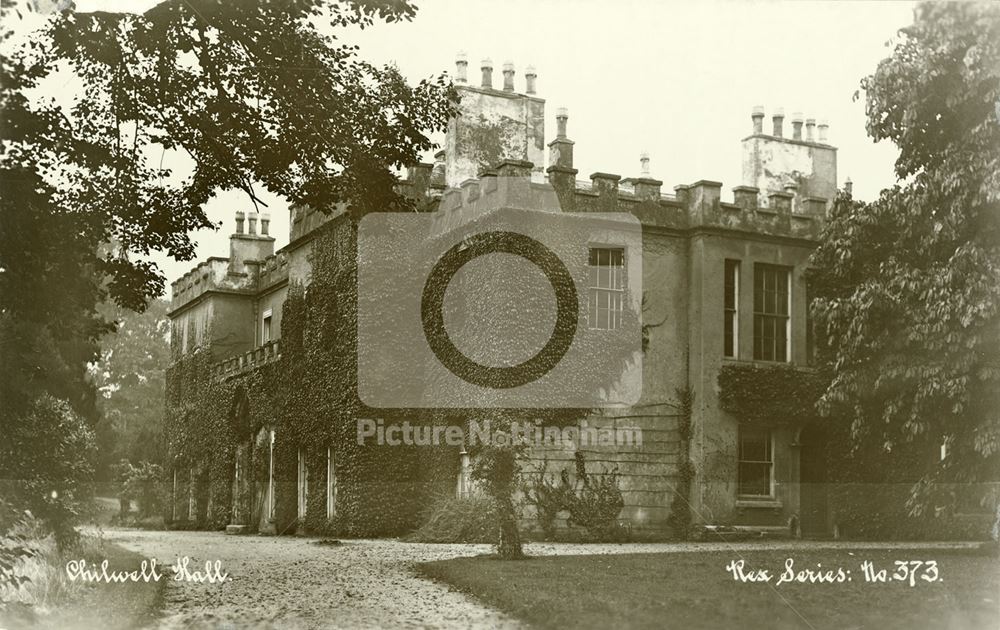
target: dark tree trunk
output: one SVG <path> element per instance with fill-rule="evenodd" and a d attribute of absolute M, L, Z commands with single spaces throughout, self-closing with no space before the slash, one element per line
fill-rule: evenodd
<path fill-rule="evenodd" d="M 504 559 L 519 559 L 524 557 L 522 545 L 517 524 L 517 520 L 513 503 L 510 493 L 498 498 L 498 506 L 500 526 L 500 537 L 497 549 L 498 555 Z"/>

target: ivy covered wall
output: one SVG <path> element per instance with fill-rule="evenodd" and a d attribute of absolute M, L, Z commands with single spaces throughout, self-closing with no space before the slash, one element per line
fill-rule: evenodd
<path fill-rule="evenodd" d="M 312 270 L 309 285 L 293 284 L 283 307 L 281 322 L 281 356 L 275 361 L 223 379 L 212 375 L 213 353 L 211 345 L 176 359 L 167 373 L 167 423 L 169 458 L 179 475 L 171 515 L 183 526 L 217 529 L 233 523 L 233 501 L 239 504 L 239 523 L 257 529 L 265 501 L 271 453 L 269 439 L 260 442 L 260 435 L 275 431 L 274 460 L 275 488 L 273 530 L 279 534 L 304 531 L 324 534 L 374 536 L 398 534 L 415 526 L 418 512 L 434 493 L 452 490 L 458 465 L 457 450 L 449 447 L 383 446 L 356 443 L 358 418 L 404 418 L 412 424 L 429 421 L 424 413 L 413 410 L 379 411 L 377 415 L 364 407 L 357 398 L 356 359 L 356 226 L 345 217 L 332 221 L 316 232 L 310 256 Z M 298 518 L 298 459 L 300 448 L 305 457 L 309 480 L 306 516 L 301 523 Z M 327 449 L 332 448 L 336 483 L 335 516 L 327 518 Z M 238 457 L 245 484 L 233 486 Z M 190 514 L 190 496 L 198 507 Z"/>

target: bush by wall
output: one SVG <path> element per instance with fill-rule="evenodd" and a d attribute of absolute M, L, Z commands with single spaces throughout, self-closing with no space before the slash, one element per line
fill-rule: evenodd
<path fill-rule="evenodd" d="M 406 541 L 428 543 L 495 543 L 497 538 L 498 517 L 494 503 L 488 498 L 480 495 L 475 495 L 465 498 L 457 498 L 451 493 L 438 495 L 422 515 L 422 525 L 406 537 Z"/>

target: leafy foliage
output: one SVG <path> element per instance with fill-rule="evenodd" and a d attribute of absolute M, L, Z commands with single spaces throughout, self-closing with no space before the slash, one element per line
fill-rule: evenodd
<path fill-rule="evenodd" d="M 559 472 L 558 480 L 554 481 L 546 476 L 544 462 L 538 470 L 522 476 L 522 489 L 526 503 L 536 508 L 536 514 L 547 540 L 555 539 L 555 520 L 561 512 L 567 513 L 567 525 L 584 528 L 592 539 L 597 541 L 620 540 L 621 534 L 617 519 L 624 505 L 624 500 L 619 487 L 617 469 L 606 470 L 601 474 L 590 473 L 586 470 L 585 457 L 581 451 L 575 451 L 575 473 L 566 468 Z"/>
<path fill-rule="evenodd" d="M 97 307 L 108 299 L 140 313 L 163 289 L 163 277 L 147 255 L 159 250 L 181 261 L 193 257 L 192 230 L 211 226 L 203 207 L 219 190 L 240 189 L 260 206 L 255 187 L 261 185 L 295 203 L 326 211 L 348 201 L 357 212 L 408 205 L 395 191 L 391 168 L 414 163 L 432 145 L 426 133 L 444 129 L 455 96 L 442 76 L 409 86 L 394 67 L 377 68 L 358 57 L 357 48 L 339 43 L 334 34 L 343 28 L 412 19 L 416 9 L 404 0 L 326 0 L 233 3 L 216 0 L 165 0 L 143 14 L 61 11 L 18 49 L 5 23 L 2 42 L 11 52 L 0 57 L 0 270 L 0 366 L 0 434 L 28 438 L 35 429 L 23 423 L 62 399 L 94 426 L 98 413 L 86 366 L 99 358 L 98 339 L 115 327 Z M 155 407 L 145 400 L 158 380 L 151 372 L 151 384 L 111 398 L 104 407 L 115 430 L 102 425 L 102 437 L 135 432 L 138 439 L 121 453 L 108 453 L 104 464 L 122 455 L 149 459 L 155 442 Z M 30 479 L 33 470 L 61 470 L 77 461 L 73 457 L 47 465 L 4 457 L 4 478 Z M 69 104 L 41 97 L 52 83 L 80 87 Z M 226 474 L 213 475 L 217 492 L 211 522 L 224 520 Z M 102 383 L 106 393 L 123 382 L 111 349 L 102 366 L 113 380 Z M 195 358 L 180 370 L 208 375 L 208 355 Z M 233 463 L 224 446 L 216 458 L 201 459 L 210 469 Z M 62 451 L 13 442 L 46 458 Z M 226 417 L 221 397 L 200 408 Z M 179 411 L 179 422 L 189 429 L 195 415 L 190 407 Z M 174 172 L 162 166 L 166 156 L 190 168 Z M 207 395 L 207 382 L 196 378 L 185 382 Z M 183 460 L 198 449 L 188 443 L 175 453 Z M 4 2 L 4 19 L 17 13 L 13 4 Z M 188 482 L 204 487 L 205 469 Z M 132 321 L 117 313 L 127 335 Z M 66 515 L 73 511 L 53 508 L 48 513 Z"/>
<path fill-rule="evenodd" d="M 26 575 L 18 568 L 21 561 L 37 556 L 39 552 L 37 548 L 23 531 L 32 517 L 30 512 L 21 512 L 5 499 L 0 498 L 0 612 L 4 611 L 7 605 L 6 595 L 8 590 L 15 591 L 22 585 L 31 581 L 31 577 Z"/>
<path fill-rule="evenodd" d="M 558 481 L 554 481 L 546 474 L 547 460 L 543 460 L 536 471 L 522 472 L 522 485 L 521 490 L 526 504 L 534 506 L 535 514 L 546 540 L 554 540 L 556 531 L 556 520 L 560 512 L 565 510 L 572 494 L 572 487 L 568 479 L 568 471 L 561 471 Z"/>
<path fill-rule="evenodd" d="M 476 495 L 464 498 L 456 498 L 451 492 L 438 497 L 431 503 L 422 516 L 423 523 L 418 529 L 407 536 L 406 540 L 414 542 L 435 543 L 493 543 L 496 539 L 496 525 L 498 518 L 492 501 L 485 497 Z"/>
<path fill-rule="evenodd" d="M 869 134 L 876 140 L 890 139 L 900 150 L 895 169 L 900 182 L 871 203 L 860 203 L 845 195 L 838 199 L 812 263 L 815 267 L 813 313 L 824 341 L 819 354 L 834 377 L 819 403 L 824 413 L 853 418 L 852 434 L 856 444 L 874 445 L 885 453 L 906 446 L 923 453 L 924 482 L 913 489 L 930 488 L 933 482 L 976 482 L 995 479 L 1000 464 L 1000 188 L 1000 8 L 996 4 L 926 3 L 916 8 L 914 24 L 902 30 L 894 50 L 864 82 Z M 927 494 L 914 493 L 913 513 L 934 504 Z M 948 444 L 949 456 L 938 464 L 930 464 L 942 441 Z"/>
<path fill-rule="evenodd" d="M 19 507 L 24 506 L 41 519 L 53 530 L 60 548 L 70 544 L 78 538 L 72 524 L 90 497 L 91 489 L 88 482 L 92 475 L 95 446 L 94 434 L 85 421 L 70 408 L 69 404 L 46 395 L 39 398 L 24 416 L 13 424 L 13 430 L 5 434 L 0 444 L 0 478 L 10 481 L 4 497 Z"/>
<path fill-rule="evenodd" d="M 772 423 L 799 424 L 813 420 L 817 417 L 815 405 L 825 389 L 827 382 L 822 375 L 814 372 L 801 370 L 789 365 L 760 366 L 754 365 L 722 365 L 718 377 L 720 407 L 725 411 L 735 415 L 743 421 Z"/>
<path fill-rule="evenodd" d="M 140 256 L 159 249 L 183 261 L 194 253 L 188 232 L 210 225 L 202 206 L 219 190 L 241 189 L 258 205 L 255 182 L 295 203 L 326 211 L 346 201 L 361 209 L 405 206 L 405 200 L 394 192 L 395 179 L 388 169 L 414 163 L 433 146 L 426 133 L 443 129 L 452 107 L 453 94 L 442 76 L 410 87 L 394 67 L 377 68 L 357 56 L 357 47 L 337 42 L 337 29 L 412 18 L 416 9 L 404 0 L 239 2 L 165 0 L 145 13 L 60 13 L 3 67 L 5 166 L 27 168 L 47 178 L 57 174 L 60 210 L 86 218 L 90 243 L 114 242 L 117 247 L 93 263 L 111 278 L 109 289 L 118 302 L 134 309 L 162 291 L 162 276 Z M 58 72 L 70 72 L 81 87 L 78 99 L 67 108 L 25 96 Z M 174 173 L 162 167 L 165 153 L 182 152 L 191 162 L 190 173 Z"/>
<path fill-rule="evenodd" d="M 352 536 L 398 535 L 413 527 L 424 504 L 454 483 L 455 448 L 439 447 L 358 445 L 356 419 L 376 416 L 358 401 L 356 378 L 356 227 L 345 214 L 318 229 L 311 257 L 311 280 L 307 293 L 300 284 L 291 286 L 282 311 L 281 358 L 276 362 L 224 380 L 212 375 L 212 347 L 203 348 L 174 362 L 167 373 L 167 437 L 171 465 L 194 487 L 197 526 L 220 529 L 230 522 L 232 487 L 237 445 L 249 447 L 251 464 L 245 469 L 255 471 L 251 492 L 258 492 L 267 479 L 265 463 L 269 453 L 252 439 L 266 426 L 275 429 L 274 468 L 276 480 L 275 525 L 279 533 L 301 530 L 322 534 Z M 305 522 L 298 522 L 296 488 L 298 453 L 302 450 L 310 476 Z M 331 448 L 337 477 L 336 516 L 328 520 L 326 501 L 327 448 Z M 420 422 L 422 410 L 398 410 L 399 418 Z M 188 514 L 186 491 L 176 505 L 178 515 Z M 260 512 L 253 509 L 242 512 L 252 518 Z M 377 415 L 392 423 L 393 413 Z"/>
<path fill-rule="evenodd" d="M 54 191 L 36 174 L 26 168 L 5 172 L 0 199 L 0 301 L 0 401 L 0 432 L 7 435 L 16 419 L 24 417 L 37 399 L 44 394 L 68 401 L 78 413 L 93 421 L 97 415 L 93 388 L 87 380 L 86 365 L 97 357 L 97 339 L 111 328 L 97 312 L 98 280 L 92 265 L 95 244 L 89 241 L 79 219 L 59 212 L 53 197 Z"/>
<path fill-rule="evenodd" d="M 98 407 L 101 418 L 96 429 L 99 454 L 97 478 L 106 478 L 113 463 L 125 459 L 134 464 L 142 462 L 160 463 L 163 456 L 163 411 L 164 373 L 170 354 L 168 338 L 169 322 L 166 316 L 169 304 L 163 300 L 152 300 L 142 314 L 108 305 L 109 318 L 117 322 L 117 332 L 101 339 L 100 359 L 91 368 L 92 381 L 98 390 Z"/>
<path fill-rule="evenodd" d="M 139 519 L 163 514 L 167 499 L 163 484 L 164 472 L 161 466 L 148 462 L 143 462 L 136 466 L 124 460 L 120 473 L 122 486 L 121 491 L 124 505 L 128 505 L 132 500 L 136 500 Z"/>
<path fill-rule="evenodd" d="M 568 501 L 565 508 L 569 514 L 568 524 L 583 527 L 595 538 L 599 540 L 616 539 L 618 534 L 618 516 L 624 506 L 624 501 L 618 483 L 617 469 L 605 470 L 603 474 L 588 473 L 583 465 L 583 454 L 577 451 L 577 489 L 568 495 Z"/>
<path fill-rule="evenodd" d="M 690 456 L 690 445 L 693 429 L 692 415 L 694 403 L 694 392 L 689 388 L 679 388 L 675 391 L 678 402 L 678 436 L 680 440 L 680 446 L 679 450 L 682 458 L 678 467 L 678 482 L 674 487 L 674 497 L 671 503 L 670 514 L 668 521 L 675 536 L 683 539 L 688 537 L 691 527 L 692 517 L 690 500 L 691 496 L 691 484 L 694 478 L 695 468 Z"/>

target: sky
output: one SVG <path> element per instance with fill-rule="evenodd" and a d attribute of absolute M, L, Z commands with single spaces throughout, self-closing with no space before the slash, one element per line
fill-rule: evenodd
<path fill-rule="evenodd" d="M 478 85 L 480 61 L 488 56 L 494 63 L 494 84 L 499 86 L 501 65 L 508 60 L 515 64 L 517 90 L 523 90 L 525 67 L 536 67 L 538 96 L 546 100 L 546 142 L 554 137 L 556 108 L 569 110 L 568 136 L 575 141 L 575 164 L 582 179 L 597 171 L 638 177 L 640 152 L 649 152 L 651 176 L 663 180 L 667 193 L 676 185 L 705 179 L 723 182 L 723 200 L 731 200 L 731 188 L 741 184 L 741 139 L 750 134 L 752 106 L 764 105 L 767 129 L 773 109 L 783 107 L 788 130 L 792 112 L 830 122 L 829 142 L 838 148 L 838 186 L 850 176 L 856 197 L 869 200 L 895 181 L 892 169 L 897 152 L 891 143 L 874 144 L 865 131 L 864 98 L 853 99 L 861 81 L 892 51 L 887 45 L 913 18 L 913 2 L 689 2 L 585 0 L 414 0 L 418 10 L 414 21 L 340 33 L 343 40 L 360 45 L 360 54 L 371 62 L 394 64 L 412 81 L 454 70 L 458 50 L 468 55 L 470 83 Z M 217 231 L 203 230 L 195 234 L 198 259 L 228 255 L 228 237 L 234 226 L 233 212 L 253 207 L 242 191 L 222 191 L 205 207 L 211 219 L 223 226 Z M 277 248 L 288 241 L 288 204 L 282 199 L 266 194 Z M 150 0 L 77 0 L 77 10 L 141 10 L 156 3 Z M 189 270 L 196 261 L 176 262 L 161 256 L 155 258 L 170 282 Z"/>

